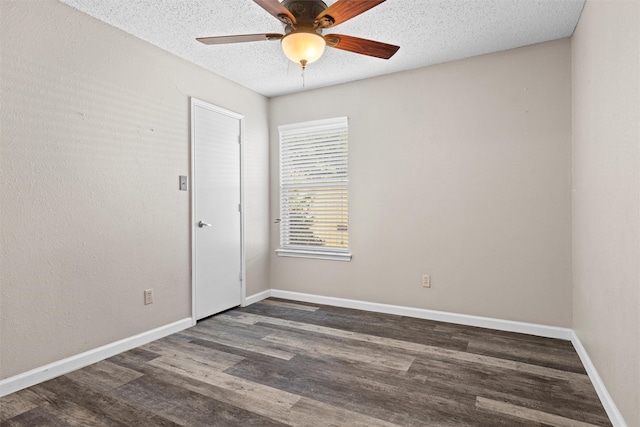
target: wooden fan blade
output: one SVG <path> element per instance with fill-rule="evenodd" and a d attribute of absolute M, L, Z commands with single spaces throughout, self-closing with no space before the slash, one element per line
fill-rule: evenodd
<path fill-rule="evenodd" d="M 321 28 L 328 28 L 340 24 L 384 2 L 386 0 L 339 0 L 326 9 L 316 17 L 316 21 Z"/>
<path fill-rule="evenodd" d="M 254 0 L 254 2 L 260 6 L 272 15 L 284 23 L 292 26 L 296 24 L 296 20 L 289 10 L 277 0 Z"/>
<path fill-rule="evenodd" d="M 257 41 L 276 40 L 280 40 L 283 36 L 282 34 L 274 33 L 265 33 L 261 34 L 252 34 L 238 35 L 224 36 L 208 37 L 196 38 L 196 40 L 204 44 L 210 45 L 215 44 L 220 44 L 237 43 Z"/>
<path fill-rule="evenodd" d="M 371 40 L 350 36 L 335 34 L 329 34 L 324 36 L 327 46 L 351 52 L 384 59 L 390 59 L 397 51 L 400 47 L 398 46 Z"/>

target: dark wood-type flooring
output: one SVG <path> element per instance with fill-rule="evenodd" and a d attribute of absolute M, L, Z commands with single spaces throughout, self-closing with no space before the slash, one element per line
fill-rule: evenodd
<path fill-rule="evenodd" d="M 310 426 L 492 426 L 600 426 L 611 425 L 577 355 L 570 342 L 391 315 L 271 299 L 243 308 L 238 308 L 206 319 L 189 329 L 0 399 L 2 426 Z"/>

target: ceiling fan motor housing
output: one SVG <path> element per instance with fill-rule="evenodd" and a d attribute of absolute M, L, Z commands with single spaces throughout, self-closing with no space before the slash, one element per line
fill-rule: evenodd
<path fill-rule="evenodd" d="M 282 21 L 285 25 L 285 34 L 294 31 L 305 31 L 307 32 L 314 31 L 320 34 L 324 25 L 316 25 L 316 17 L 320 15 L 323 11 L 327 9 L 327 5 L 321 0 L 284 0 L 282 3 L 291 13 L 295 17 L 296 21 L 295 27 L 284 20 Z"/>

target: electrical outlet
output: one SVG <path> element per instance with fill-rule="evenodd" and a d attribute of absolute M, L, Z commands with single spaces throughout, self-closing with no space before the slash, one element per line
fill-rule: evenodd
<path fill-rule="evenodd" d="M 422 286 L 426 288 L 431 288 L 430 275 L 423 275 L 422 278 Z"/>
<path fill-rule="evenodd" d="M 153 289 L 148 289 L 144 291 L 144 304 L 147 305 L 152 304 L 153 302 Z"/>

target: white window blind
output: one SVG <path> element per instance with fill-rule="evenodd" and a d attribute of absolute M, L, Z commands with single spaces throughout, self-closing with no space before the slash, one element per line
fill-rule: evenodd
<path fill-rule="evenodd" d="M 280 244 L 279 255 L 331 259 L 350 260 L 348 233 L 348 122 L 346 117 L 279 126 L 280 140 Z"/>

